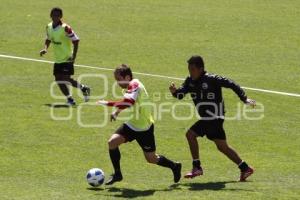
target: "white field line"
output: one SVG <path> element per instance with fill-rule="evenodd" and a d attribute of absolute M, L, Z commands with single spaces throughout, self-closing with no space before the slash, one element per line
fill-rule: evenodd
<path fill-rule="evenodd" d="M 290 93 L 277 91 L 264 89 L 255 88 L 247 87 L 241 87 L 248 90 L 249 90 L 267 93 L 276 94 L 280 95 L 296 97 L 300 97 L 300 94 L 294 93 Z M 17 60 L 29 61 L 45 63 L 54 63 L 51 61 L 37 59 L 22 57 L 8 55 L 0 54 L 0 58 L 16 59 Z M 174 80 L 185 80 L 182 78 L 174 77 L 162 75 L 145 73 L 141 72 L 132 72 L 135 74 L 160 78 L 162 78 Z M 102 67 L 91 66 L 87 65 L 75 64 L 75 66 L 83 68 L 86 68 L 100 70 L 112 71 L 115 69 Z"/>

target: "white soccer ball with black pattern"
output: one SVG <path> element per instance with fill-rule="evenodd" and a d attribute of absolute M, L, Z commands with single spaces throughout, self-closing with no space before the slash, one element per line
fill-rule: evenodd
<path fill-rule="evenodd" d="M 104 173 L 101 169 L 97 168 L 93 168 L 88 171 L 86 176 L 88 184 L 94 187 L 97 187 L 103 184 L 104 182 L 105 177 Z"/>

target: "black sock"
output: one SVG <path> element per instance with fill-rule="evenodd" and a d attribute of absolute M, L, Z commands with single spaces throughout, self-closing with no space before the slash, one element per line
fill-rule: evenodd
<path fill-rule="evenodd" d="M 161 155 L 159 155 L 159 159 L 157 163 L 157 165 L 165 167 L 172 169 L 176 168 L 175 167 L 175 163 L 167 158 Z"/>
<path fill-rule="evenodd" d="M 193 168 L 201 169 L 201 163 L 199 159 L 197 160 L 193 160 Z"/>
<path fill-rule="evenodd" d="M 67 98 L 67 100 L 72 101 L 74 101 L 73 97 L 69 95 Z"/>
<path fill-rule="evenodd" d="M 58 85 L 61 91 L 64 95 L 68 97 L 70 95 L 69 90 L 66 84 L 62 83 L 59 83 Z"/>
<path fill-rule="evenodd" d="M 238 168 L 239 166 L 239 168 L 242 172 L 246 171 L 249 167 L 247 163 L 244 161 L 240 164 L 239 164 Z"/>
<path fill-rule="evenodd" d="M 121 175 L 120 163 L 121 155 L 119 149 L 120 148 L 115 148 L 117 149 L 111 149 L 110 148 L 109 153 L 111 160 L 112 163 L 115 171 L 115 174 L 120 175 Z"/>
<path fill-rule="evenodd" d="M 72 86 L 76 88 L 80 88 L 81 90 L 82 85 L 75 80 L 71 78 L 70 78 L 69 82 L 70 82 Z"/>

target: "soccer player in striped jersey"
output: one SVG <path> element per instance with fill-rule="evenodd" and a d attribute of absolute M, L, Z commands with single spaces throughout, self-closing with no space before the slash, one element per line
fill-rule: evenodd
<path fill-rule="evenodd" d="M 75 105 L 75 101 L 71 95 L 67 85 L 70 84 L 74 87 L 81 89 L 86 102 L 87 100 L 88 102 L 90 93 L 90 88 L 84 85 L 79 83 L 71 77 L 74 73 L 74 64 L 77 54 L 79 42 L 79 38 L 69 25 L 68 25 L 62 21 L 63 13 L 61 8 L 56 7 L 51 10 L 50 15 L 52 22 L 46 26 L 46 34 L 45 47 L 40 52 L 40 57 L 47 53 L 47 51 L 51 43 L 53 44 L 54 56 L 55 60 L 53 74 L 58 85 L 61 91 L 67 98 L 67 103 L 70 105 Z"/>
<path fill-rule="evenodd" d="M 123 179 L 120 166 L 120 161 L 121 155 L 119 150 L 119 146 L 124 143 L 136 140 L 144 153 L 146 160 L 150 163 L 169 168 L 173 172 L 174 182 L 177 183 L 181 177 L 181 163 L 174 162 L 165 157 L 166 156 L 156 154 L 156 149 L 154 131 L 154 121 L 152 115 L 151 103 L 144 85 L 137 79 L 133 79 L 131 70 L 128 66 L 123 64 L 115 69 L 114 75 L 119 86 L 124 89 L 124 99 L 117 101 L 109 101 L 101 100 L 97 102 L 100 105 L 116 107 L 116 111 L 111 114 L 111 121 L 116 120 L 117 116 L 125 109 L 131 109 L 133 115 L 129 116 L 129 120 L 120 126 L 110 138 L 108 142 L 109 148 L 109 154 L 114 168 L 114 172 L 106 183 L 107 186 Z"/>

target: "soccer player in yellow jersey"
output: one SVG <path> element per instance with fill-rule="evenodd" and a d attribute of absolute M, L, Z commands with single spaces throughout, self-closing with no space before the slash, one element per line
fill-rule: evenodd
<path fill-rule="evenodd" d="M 86 102 L 87 100 L 88 102 L 90 93 L 90 88 L 86 86 L 79 83 L 71 77 L 74 73 L 74 64 L 76 57 L 78 49 L 79 42 L 79 38 L 69 25 L 68 25 L 62 21 L 63 13 L 61 8 L 56 7 L 51 10 L 50 16 L 53 21 L 46 26 L 46 31 L 47 37 L 45 41 L 45 47 L 40 52 L 40 57 L 47 53 L 47 51 L 51 43 L 53 47 L 55 60 L 53 74 L 58 85 L 61 91 L 67 98 L 67 103 L 70 105 L 75 105 L 75 102 L 71 95 L 69 90 L 66 84 L 70 84 L 74 87 L 81 89 Z"/>
<path fill-rule="evenodd" d="M 101 100 L 97 102 L 100 105 L 116 107 L 117 109 L 111 116 L 111 120 L 116 120 L 117 116 L 125 109 L 130 109 L 133 114 L 128 121 L 121 125 L 114 133 L 108 141 L 109 153 L 114 169 L 114 174 L 110 177 L 106 183 L 107 186 L 123 179 L 120 166 L 120 161 L 121 155 L 119 150 L 119 146 L 124 143 L 136 140 L 142 149 L 146 160 L 150 163 L 169 168 L 173 172 L 174 182 L 177 183 L 181 177 L 181 163 L 174 162 L 163 156 L 156 153 L 156 149 L 154 133 L 154 119 L 153 121 L 151 106 L 149 106 L 150 100 L 147 92 L 143 84 L 138 79 L 134 79 L 131 70 L 127 65 L 123 64 L 115 69 L 114 76 L 120 87 L 124 89 L 124 98 L 119 101 L 109 101 Z"/>

